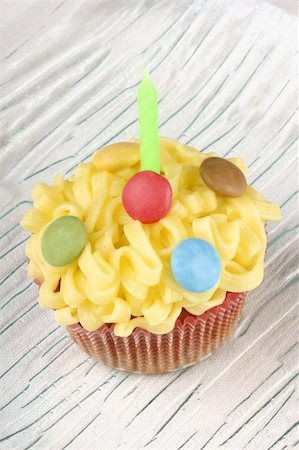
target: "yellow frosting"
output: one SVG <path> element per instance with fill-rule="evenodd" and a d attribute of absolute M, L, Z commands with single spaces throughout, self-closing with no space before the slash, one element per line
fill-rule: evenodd
<path fill-rule="evenodd" d="M 173 188 L 173 202 L 169 214 L 157 223 L 143 224 L 130 218 L 124 210 L 121 199 L 122 191 L 127 180 L 139 170 L 139 163 L 126 152 L 120 152 L 111 145 L 110 152 L 96 153 L 92 163 L 79 164 L 73 177 L 68 181 L 58 174 L 54 179 L 53 186 L 37 184 L 32 193 L 34 207 L 27 212 L 21 222 L 22 226 L 33 234 L 26 243 L 26 253 L 29 259 L 28 273 L 32 278 L 43 281 L 39 294 L 40 305 L 53 309 L 58 324 L 69 325 L 79 322 L 87 330 L 95 330 L 105 323 L 114 323 L 116 336 L 129 336 L 136 326 L 161 335 L 172 330 L 182 308 L 197 315 L 223 302 L 227 291 L 234 292 L 248 291 L 258 286 L 262 282 L 266 238 L 264 226 L 266 220 L 277 220 L 281 218 L 279 206 L 268 202 L 249 185 L 244 195 L 237 198 L 220 197 L 204 184 L 199 174 L 199 167 L 205 158 L 216 155 L 211 153 L 205 154 L 167 138 L 160 138 L 161 160 L 161 174 L 167 178 Z M 189 236 L 206 240 L 216 248 L 221 258 L 222 271 L 219 283 L 211 290 L 201 293 L 195 293 L 184 290 L 173 278 L 170 267 L 170 255 L 178 243 Z M 64 215 L 78 216 L 85 223 L 88 235 L 88 243 L 77 261 L 63 267 L 51 267 L 41 256 L 41 237 L 44 230 L 53 220 Z M 238 166 L 246 177 L 248 171 L 241 158 L 229 158 L 231 162 Z M 110 172 L 106 169 L 108 162 Z"/>

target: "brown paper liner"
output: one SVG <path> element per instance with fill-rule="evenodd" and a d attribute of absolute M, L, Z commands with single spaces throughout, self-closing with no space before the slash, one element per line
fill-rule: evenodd
<path fill-rule="evenodd" d="M 112 325 L 104 325 L 95 331 L 88 331 L 82 328 L 80 324 L 71 325 L 67 327 L 69 334 L 80 347 L 88 354 L 109 367 L 131 372 L 154 373 L 161 373 L 178 369 L 194 364 L 210 354 L 217 351 L 231 335 L 240 315 L 245 299 L 245 293 L 227 293 L 225 301 L 221 305 L 217 306 L 198 316 L 191 315 L 184 310 L 176 322 L 174 329 L 169 333 L 161 335 L 154 334 L 143 329 L 136 328 L 129 337 L 119 337 L 114 334 Z"/>

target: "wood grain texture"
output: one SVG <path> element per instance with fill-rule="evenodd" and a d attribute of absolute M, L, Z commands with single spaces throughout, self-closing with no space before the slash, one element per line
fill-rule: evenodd
<path fill-rule="evenodd" d="M 1 207 L 0 216 L 1 364 L 0 449 L 51 449 L 158 450 L 216 450 L 270 450 L 295 449 L 298 445 L 298 377 L 297 305 L 298 291 L 297 248 L 298 219 L 296 209 L 298 188 L 296 171 L 298 146 L 296 72 L 297 50 L 295 17 L 264 1 L 184 0 L 178 2 L 146 0 L 81 1 L 55 0 L 46 2 L 29 0 L 25 2 L 1 3 L 0 72 L 0 195 Z M 28 236 L 17 224 L 30 203 L 30 190 L 37 181 L 50 182 L 55 172 L 70 174 L 78 162 L 88 160 L 93 151 L 108 143 L 138 135 L 136 89 L 146 64 L 159 91 L 160 134 L 179 139 L 204 151 L 213 150 L 224 156 L 242 155 L 250 167 L 250 181 L 269 198 L 280 203 L 284 221 L 268 225 L 269 244 L 265 266 L 265 282 L 250 294 L 235 336 L 223 349 L 199 365 L 160 376 L 145 376 L 115 371 L 97 364 L 73 344 L 63 328 L 56 325 L 51 312 L 40 309 L 37 304 L 37 291 L 25 273 L 24 243 Z"/>

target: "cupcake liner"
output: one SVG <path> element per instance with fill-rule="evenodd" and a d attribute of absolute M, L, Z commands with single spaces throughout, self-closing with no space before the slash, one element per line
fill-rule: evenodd
<path fill-rule="evenodd" d="M 113 325 L 104 325 L 95 331 L 87 331 L 79 324 L 72 325 L 67 327 L 68 332 L 75 342 L 88 354 L 109 367 L 131 372 L 152 373 L 161 373 L 178 369 L 197 363 L 205 357 L 217 351 L 231 335 L 239 318 L 245 299 L 245 293 L 227 293 L 225 301 L 220 305 L 212 308 L 199 316 L 195 316 L 184 311 L 177 320 L 174 328 L 171 332 L 161 335 L 152 333 L 137 327 L 129 337 L 117 337 L 113 331 Z"/>

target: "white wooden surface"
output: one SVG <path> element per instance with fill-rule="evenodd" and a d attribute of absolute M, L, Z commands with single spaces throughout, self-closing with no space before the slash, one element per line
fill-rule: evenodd
<path fill-rule="evenodd" d="M 137 450 L 222 449 L 277 450 L 298 448 L 298 416 L 296 411 L 298 362 L 296 307 L 298 294 L 296 197 L 298 190 L 296 176 L 298 146 L 296 76 L 297 49 L 295 16 L 263 1 L 182 0 L 178 1 L 65 0 L 39 1 L 26 0 L 17 2 L 1 2 L 0 52 L 1 230 L 0 238 L 1 290 L 1 449 L 72 449 Z M 37 291 L 25 273 L 24 242 L 27 235 L 17 224 L 30 202 L 30 188 L 38 181 L 50 181 L 55 172 L 70 173 L 78 162 L 89 158 L 93 151 L 106 143 L 137 136 L 136 87 L 146 64 L 159 90 L 160 133 L 204 149 L 212 149 L 223 155 L 243 155 L 250 166 L 250 181 L 269 198 L 281 204 L 284 220 L 268 226 L 269 246 L 266 261 L 266 276 L 263 285 L 249 295 L 243 318 L 233 339 L 219 352 L 195 367 L 162 376 L 145 376 L 115 371 L 95 363 L 76 347 L 63 329 L 55 324 L 51 313 L 37 307 Z"/>

